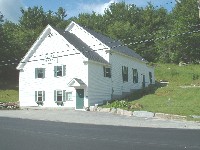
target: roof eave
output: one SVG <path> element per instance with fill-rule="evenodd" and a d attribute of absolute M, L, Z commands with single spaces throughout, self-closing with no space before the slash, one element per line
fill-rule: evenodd
<path fill-rule="evenodd" d="M 143 58 L 141 59 L 139 59 L 135 57 L 128 55 L 127 55 L 124 53 L 122 53 L 111 49 L 106 51 L 110 53 L 110 54 L 114 53 L 122 55 L 136 60 L 140 62 L 145 63 L 145 64 L 149 62 Z"/>
<path fill-rule="evenodd" d="M 38 44 L 42 39 L 43 37 L 47 36 L 47 35 L 51 29 L 54 29 L 49 25 L 46 26 L 46 27 L 34 43 L 25 55 L 16 68 L 18 70 L 24 69 L 23 68 L 26 63 L 24 62 L 27 62 L 30 57 L 29 57 L 35 50 L 38 45 Z"/>

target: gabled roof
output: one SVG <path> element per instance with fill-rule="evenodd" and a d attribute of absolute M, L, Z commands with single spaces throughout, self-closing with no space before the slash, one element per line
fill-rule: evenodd
<path fill-rule="evenodd" d="M 77 78 L 73 78 L 68 84 L 68 86 L 73 87 L 77 87 L 86 86 L 86 85 L 82 80 Z"/>
<path fill-rule="evenodd" d="M 147 61 L 133 50 L 129 48 L 119 41 L 115 40 L 100 33 L 98 33 L 94 31 L 87 28 L 80 26 L 83 28 L 92 35 L 103 43 L 109 47 L 110 47 L 110 49 L 123 54 L 127 55 L 140 60 L 141 61 L 147 62 Z"/>
<path fill-rule="evenodd" d="M 78 50 L 87 58 L 90 60 L 96 61 L 101 63 L 108 64 L 109 64 L 106 60 L 97 53 L 86 44 L 74 34 L 67 31 L 66 31 L 59 29 L 53 28 L 60 34 L 71 44 Z"/>

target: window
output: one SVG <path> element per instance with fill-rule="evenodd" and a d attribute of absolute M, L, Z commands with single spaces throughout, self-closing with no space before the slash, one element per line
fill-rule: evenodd
<path fill-rule="evenodd" d="M 45 68 L 35 68 L 35 78 L 45 78 Z"/>
<path fill-rule="evenodd" d="M 68 101 L 72 101 L 72 92 L 66 92 L 66 100 Z"/>
<path fill-rule="evenodd" d="M 137 69 L 132 69 L 133 73 L 133 83 L 138 83 L 138 73 Z"/>
<path fill-rule="evenodd" d="M 152 83 L 152 72 L 149 72 L 149 79 L 151 85 Z"/>
<path fill-rule="evenodd" d="M 65 90 L 61 91 L 63 90 L 54 90 L 54 101 L 57 102 L 62 102 L 66 100 L 65 97 Z"/>
<path fill-rule="evenodd" d="M 45 91 L 35 91 L 35 101 L 37 102 L 41 102 L 45 101 Z"/>
<path fill-rule="evenodd" d="M 109 67 L 105 67 L 104 65 L 103 69 L 104 73 L 104 77 L 108 77 L 111 78 L 111 68 Z"/>
<path fill-rule="evenodd" d="M 124 66 L 122 66 L 122 74 L 123 82 L 128 82 L 128 67 Z"/>
<path fill-rule="evenodd" d="M 61 65 L 63 66 L 54 66 L 54 77 L 61 77 L 66 75 L 66 65 Z"/>

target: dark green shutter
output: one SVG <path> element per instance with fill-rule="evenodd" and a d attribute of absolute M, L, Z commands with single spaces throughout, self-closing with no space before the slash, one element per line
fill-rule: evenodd
<path fill-rule="evenodd" d="M 45 68 L 42 69 L 43 73 L 43 78 L 45 78 Z"/>
<path fill-rule="evenodd" d="M 43 91 L 43 101 L 45 101 L 45 91 Z"/>
<path fill-rule="evenodd" d="M 37 68 L 35 68 L 35 78 L 38 78 L 38 75 Z"/>
<path fill-rule="evenodd" d="M 126 78 L 128 83 L 128 66 L 127 68 L 127 73 L 126 71 L 127 75 Z"/>
<path fill-rule="evenodd" d="M 37 103 L 37 91 L 35 91 L 35 100 Z"/>
<path fill-rule="evenodd" d="M 54 66 L 54 77 L 57 77 L 57 66 Z"/>
<path fill-rule="evenodd" d="M 111 78 L 111 68 L 109 68 L 109 76 L 107 77 Z"/>
<path fill-rule="evenodd" d="M 150 83 L 152 83 L 152 73 L 150 71 L 149 74 Z"/>
<path fill-rule="evenodd" d="M 66 102 L 66 90 L 63 90 L 63 101 Z"/>
<path fill-rule="evenodd" d="M 54 90 L 54 101 L 57 101 L 57 92 L 58 91 Z"/>
<path fill-rule="evenodd" d="M 104 78 L 106 75 L 106 71 L 104 65 L 103 67 L 103 74 Z"/>
<path fill-rule="evenodd" d="M 67 75 L 66 74 L 66 65 L 63 65 L 63 76 Z"/>
<path fill-rule="evenodd" d="M 122 79 L 124 83 L 124 69 L 122 65 Z"/>

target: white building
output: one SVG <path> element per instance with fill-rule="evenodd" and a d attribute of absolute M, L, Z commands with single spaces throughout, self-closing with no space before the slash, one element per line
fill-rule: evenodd
<path fill-rule="evenodd" d="M 154 74 L 154 68 L 147 65 L 147 62 L 139 55 L 127 47 L 122 45 L 119 41 L 116 41 L 103 35 L 82 27 L 74 22 L 71 22 L 65 30 L 56 29 L 48 25 L 41 34 L 16 68 L 20 71 L 19 76 L 19 94 L 20 106 L 36 106 L 41 105 L 44 107 L 71 107 L 79 109 L 97 104 L 102 104 L 104 100 L 109 100 L 118 98 L 127 93 L 155 83 Z"/>

